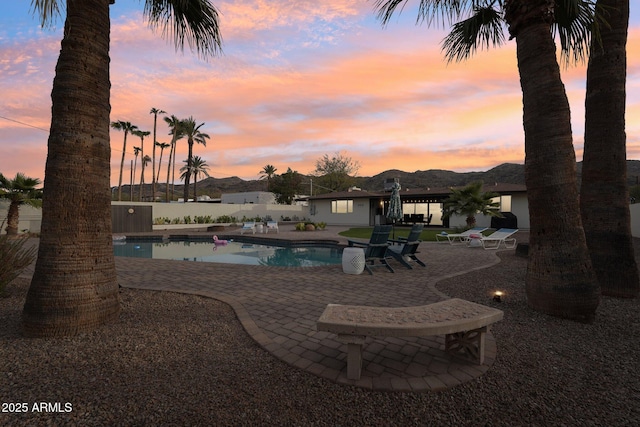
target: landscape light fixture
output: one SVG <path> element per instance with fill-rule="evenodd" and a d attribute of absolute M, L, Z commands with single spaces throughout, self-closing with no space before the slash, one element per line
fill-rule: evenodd
<path fill-rule="evenodd" d="M 495 291 L 493 296 L 493 300 L 496 302 L 502 302 L 503 291 Z"/>

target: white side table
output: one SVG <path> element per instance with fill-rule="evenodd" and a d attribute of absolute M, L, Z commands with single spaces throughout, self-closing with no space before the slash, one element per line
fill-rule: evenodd
<path fill-rule="evenodd" d="M 361 274 L 364 270 L 365 264 L 365 260 L 364 249 L 362 248 L 347 247 L 343 249 L 342 262 L 343 272 L 349 274 Z"/>
<path fill-rule="evenodd" d="M 264 229 L 264 228 L 263 224 L 258 224 L 257 223 L 256 228 L 257 233 L 262 234 Z"/>
<path fill-rule="evenodd" d="M 480 234 L 470 234 L 469 237 L 468 247 L 481 247 L 483 246 L 481 241 L 482 237 Z"/>

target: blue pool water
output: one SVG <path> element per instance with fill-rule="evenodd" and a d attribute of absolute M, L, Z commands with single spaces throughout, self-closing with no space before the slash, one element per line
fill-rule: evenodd
<path fill-rule="evenodd" d="M 114 242 L 114 255 L 128 257 L 209 262 L 250 265 L 260 265 L 294 267 L 306 267 L 341 264 L 342 248 L 336 247 L 286 247 L 236 242 L 231 241 L 224 245 L 214 245 L 212 241 L 127 241 L 125 242 Z"/>

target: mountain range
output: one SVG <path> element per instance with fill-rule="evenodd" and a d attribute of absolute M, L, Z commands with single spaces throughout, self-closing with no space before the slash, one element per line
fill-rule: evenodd
<path fill-rule="evenodd" d="M 384 182 L 388 179 L 397 178 L 403 188 L 416 188 L 462 186 L 478 180 L 488 183 L 525 184 L 524 165 L 520 164 L 504 163 L 486 171 L 472 172 L 457 172 L 435 169 L 421 171 L 409 172 L 393 169 L 385 171 L 371 177 L 354 177 L 354 185 L 366 191 L 384 191 Z M 258 191 L 266 191 L 266 180 L 244 180 L 238 177 L 219 178 L 209 177 L 197 182 L 197 189 L 199 194 L 206 194 L 215 199 L 222 194 Z M 629 186 L 638 185 L 640 180 L 640 160 L 627 160 L 627 172 Z M 580 181 L 582 162 L 577 162 L 578 182 Z M 165 190 L 165 184 L 158 184 L 157 191 L 162 195 Z M 175 185 L 175 192 L 182 195 L 183 185 Z M 303 175 L 303 182 L 307 183 L 314 177 Z M 150 184 L 145 184 L 144 189 L 147 195 L 150 191 Z M 123 187 L 123 193 L 128 194 L 128 186 Z M 136 192 L 138 186 L 133 185 Z"/>

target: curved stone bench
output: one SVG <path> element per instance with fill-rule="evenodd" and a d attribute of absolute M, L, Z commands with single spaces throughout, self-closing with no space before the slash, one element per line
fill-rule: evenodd
<path fill-rule="evenodd" d="M 362 363 L 362 348 L 367 336 L 400 337 L 417 337 L 439 335 L 445 335 L 445 351 L 454 356 L 469 359 L 479 364 L 484 364 L 485 335 L 490 325 L 502 319 L 504 314 L 501 310 L 460 299 L 455 298 L 423 306 L 405 307 L 376 307 L 328 304 L 317 323 L 317 330 L 337 333 L 339 341 L 347 344 L 347 378 L 355 380 L 360 379 Z"/>

